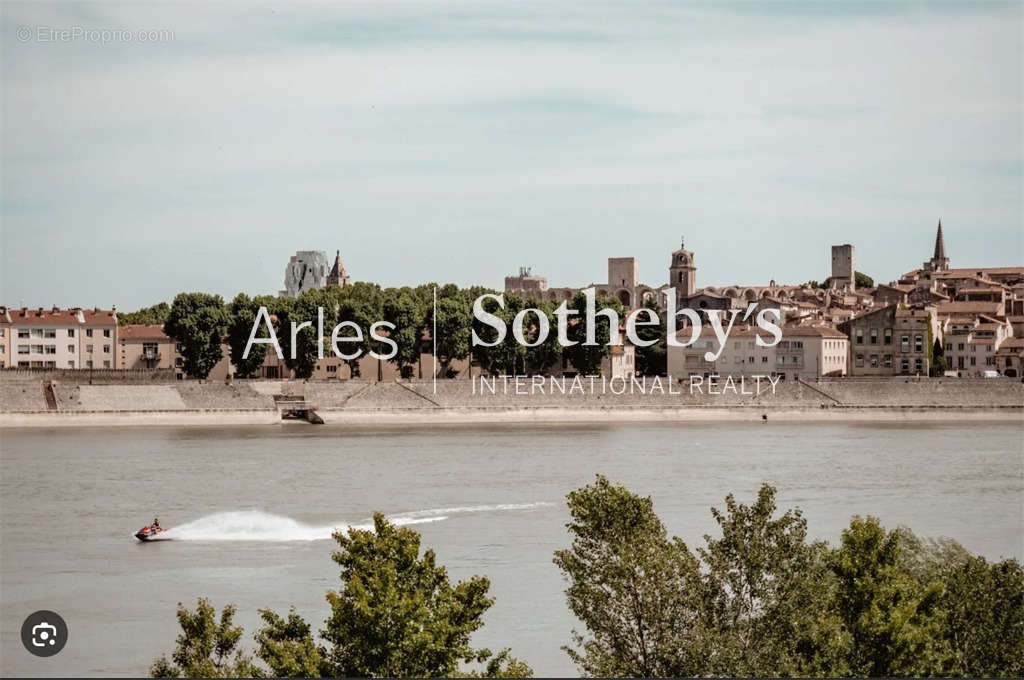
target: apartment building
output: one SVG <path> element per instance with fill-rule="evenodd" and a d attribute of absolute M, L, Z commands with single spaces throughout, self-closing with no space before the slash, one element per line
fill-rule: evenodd
<path fill-rule="evenodd" d="M 164 333 L 161 325 L 128 325 L 120 327 L 118 335 L 118 366 L 127 369 L 171 369 L 180 364 L 180 357 L 176 350 L 176 342 Z"/>
<path fill-rule="evenodd" d="M 11 367 L 11 334 L 12 324 L 9 310 L 5 307 L 0 306 L 0 369 Z"/>
<path fill-rule="evenodd" d="M 667 347 L 668 373 L 677 378 L 685 378 L 691 375 L 731 375 L 735 377 L 759 375 L 778 376 L 785 380 L 810 379 L 826 376 L 838 376 L 847 374 L 849 343 L 846 335 L 826 325 L 795 324 L 782 327 L 782 339 L 773 347 L 761 347 L 757 343 L 758 334 L 768 343 L 773 337 L 765 331 L 752 326 L 737 326 L 733 328 L 718 358 L 713 361 L 707 361 L 704 354 L 717 351 L 718 341 L 712 328 L 704 328 L 699 338 L 689 347 Z M 684 330 L 677 336 L 682 343 L 689 339 L 689 330 Z"/>
<path fill-rule="evenodd" d="M 10 359 L 6 366 L 26 368 L 77 369 L 87 368 L 112 369 L 119 367 L 116 358 L 117 323 L 116 310 L 42 308 L 30 309 L 6 310 L 11 322 L 5 328 L 7 338 L 5 351 Z"/>
<path fill-rule="evenodd" d="M 895 304 L 887 307 L 866 313 L 839 324 L 838 330 L 847 335 L 850 345 L 850 364 L 848 368 L 848 375 L 859 376 L 928 375 L 931 340 L 939 334 L 934 307 L 910 308 Z"/>
<path fill-rule="evenodd" d="M 1007 321 L 980 315 L 978 316 L 951 316 L 944 320 L 945 357 L 948 371 L 956 371 L 961 377 L 972 377 L 981 375 L 985 371 L 998 370 L 996 355 L 1003 343 L 1013 335 L 1013 328 Z"/>

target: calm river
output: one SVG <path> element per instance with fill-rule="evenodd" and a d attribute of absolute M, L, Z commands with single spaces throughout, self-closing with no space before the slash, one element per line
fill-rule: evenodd
<path fill-rule="evenodd" d="M 508 645 L 540 675 L 576 674 L 560 646 L 568 643 L 575 622 L 565 606 L 562 579 L 551 561 L 553 551 L 568 545 L 564 495 L 601 473 L 641 494 L 650 494 L 668 527 L 692 546 L 715 527 L 708 509 L 731 491 L 749 502 L 763 480 L 779 487 L 781 506 L 801 506 L 813 536 L 834 540 L 853 514 L 875 514 L 888 526 L 907 525 L 922 535 L 949 535 L 985 557 L 1024 556 L 1024 429 L 1018 425 L 816 425 L 719 423 L 687 426 L 528 427 L 361 429 L 296 425 L 222 430 L 187 428 L 0 432 L 0 609 L 2 620 L 0 675 L 144 675 L 155 656 L 171 650 L 178 631 L 174 607 L 206 595 L 217 605 L 236 603 L 249 647 L 260 607 L 286 612 L 292 604 L 318 629 L 326 614 L 325 590 L 339 586 L 329 535 L 331 527 L 365 523 L 375 509 L 414 525 L 454 578 L 488 575 L 496 602 L 473 643 L 499 649 Z M 58 611 L 70 627 L 67 647 L 52 659 L 31 657 L 21 646 L 19 631 L 24 616 L 40 608 Z M 174 529 L 176 541 L 141 545 L 131 534 L 156 516 Z"/>

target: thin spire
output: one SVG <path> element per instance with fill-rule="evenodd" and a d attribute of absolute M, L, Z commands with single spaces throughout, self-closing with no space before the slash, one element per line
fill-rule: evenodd
<path fill-rule="evenodd" d="M 934 259 L 946 259 L 945 249 L 942 228 L 941 223 L 941 219 L 939 219 L 935 243 L 934 254 Z"/>

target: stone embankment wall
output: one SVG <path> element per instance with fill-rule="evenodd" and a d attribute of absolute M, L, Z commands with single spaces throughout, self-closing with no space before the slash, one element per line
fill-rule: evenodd
<path fill-rule="evenodd" d="M 470 381 L 438 381 L 436 393 L 432 381 L 387 382 L 351 381 L 313 382 L 291 381 L 236 381 L 228 384 L 191 381 L 151 384 L 78 384 L 73 382 L 30 379 L 0 381 L 0 412 L 15 413 L 38 412 L 65 413 L 127 412 L 275 411 L 279 397 L 297 399 L 317 411 L 366 413 L 443 410 L 468 411 L 505 411 L 527 409 L 624 409 L 628 410 L 690 408 L 832 409 L 908 408 L 947 409 L 980 408 L 1020 409 L 1024 415 L 1024 383 L 1007 379 L 891 379 L 837 379 L 812 382 L 780 382 L 774 392 L 764 382 L 761 394 L 743 394 L 720 383 L 715 394 L 690 389 L 688 383 L 674 384 L 670 394 L 668 384 L 662 380 L 661 390 L 653 390 L 649 379 L 645 394 L 637 386 L 621 395 L 602 390 L 600 379 L 593 384 L 596 390 L 563 394 L 546 381 L 540 390 L 527 379 L 519 388 L 529 394 L 517 394 L 515 383 L 509 382 L 507 391 L 499 379 L 496 393 L 474 391 Z M 754 383 L 748 382 L 745 389 L 755 391 Z"/>

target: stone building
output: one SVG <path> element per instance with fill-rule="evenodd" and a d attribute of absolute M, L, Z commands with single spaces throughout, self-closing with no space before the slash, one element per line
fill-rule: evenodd
<path fill-rule="evenodd" d="M 839 324 L 838 330 L 846 334 L 850 343 L 850 357 L 849 376 L 928 375 L 931 345 L 938 332 L 934 307 L 918 308 L 908 308 L 894 304 L 877 310 L 871 311 Z"/>
<path fill-rule="evenodd" d="M 831 268 L 830 287 L 843 291 L 855 291 L 856 287 L 855 280 L 854 246 L 849 244 L 831 246 Z"/>

